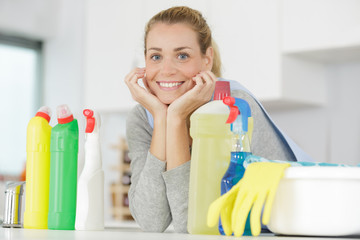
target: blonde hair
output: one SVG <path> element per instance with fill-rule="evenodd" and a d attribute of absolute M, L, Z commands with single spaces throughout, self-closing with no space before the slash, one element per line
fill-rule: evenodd
<path fill-rule="evenodd" d="M 200 12 L 185 6 L 181 6 L 179 7 L 173 7 L 162 11 L 157 14 L 151 18 L 147 24 L 145 29 L 144 44 L 144 50 L 146 56 L 146 42 L 147 36 L 153 25 L 157 23 L 165 23 L 169 24 L 184 23 L 189 25 L 196 32 L 198 36 L 198 40 L 200 47 L 201 53 L 205 55 L 208 48 L 211 47 L 213 48 L 213 62 L 212 71 L 217 77 L 221 77 L 221 61 L 220 56 L 217 45 L 212 38 L 211 31 L 206 21 Z"/>

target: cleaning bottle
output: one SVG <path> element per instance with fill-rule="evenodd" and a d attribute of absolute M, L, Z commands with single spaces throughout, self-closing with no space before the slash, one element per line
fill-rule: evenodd
<path fill-rule="evenodd" d="M 221 181 L 221 195 L 222 195 L 229 191 L 233 186 L 237 184 L 244 174 L 245 170 L 243 163 L 247 156 L 251 155 L 250 145 L 252 133 L 253 123 L 253 119 L 251 115 L 251 110 L 248 102 L 239 98 L 227 97 L 222 101 L 230 107 L 230 113 L 228 118 L 227 123 L 231 123 L 231 130 L 233 133 L 232 139 L 231 158 L 229 166 Z M 246 223 L 244 235 L 251 235 L 251 231 L 248 218 Z M 224 231 L 221 224 L 221 219 L 219 222 L 219 232 L 223 235 L 225 235 Z"/>
<path fill-rule="evenodd" d="M 50 145 L 51 127 L 49 124 L 51 113 L 50 107 L 44 106 L 38 110 L 35 116 L 29 121 L 27 129 L 27 136 L 26 149 L 27 153 L 26 162 L 26 191 L 24 219 L 24 228 L 43 229 L 47 229 L 49 198 L 50 165 Z"/>
<path fill-rule="evenodd" d="M 104 173 L 102 169 L 102 163 L 99 133 L 101 122 L 99 114 L 89 109 L 85 109 L 83 113 L 86 118 L 85 141 L 84 148 L 85 146 L 85 162 L 84 167 L 78 181 L 77 194 L 76 220 L 75 225 L 76 230 L 104 230 Z"/>
<path fill-rule="evenodd" d="M 76 203 L 77 181 L 78 148 L 78 122 L 73 116 L 67 105 L 59 105 L 57 109 L 58 124 L 52 129 L 51 136 L 51 145 L 50 149 L 51 153 L 50 176 L 49 212 L 48 217 L 48 229 L 65 230 L 74 230 L 75 225 Z"/>
<path fill-rule="evenodd" d="M 230 130 L 230 126 L 226 122 L 230 111 L 228 107 L 223 103 L 222 99 L 227 96 L 230 96 L 230 83 L 226 81 L 217 81 L 215 87 L 214 100 L 197 109 L 190 117 L 190 134 L 193 140 L 192 144 L 191 163 L 189 190 L 188 217 L 188 223 L 187 228 L 189 233 L 194 234 L 209 234 L 214 235 L 219 234 L 218 230 L 216 226 L 211 228 L 207 227 L 207 212 L 211 203 L 220 196 L 220 185 L 221 179 L 225 172 L 229 164 L 230 159 L 231 141 L 232 134 Z"/>

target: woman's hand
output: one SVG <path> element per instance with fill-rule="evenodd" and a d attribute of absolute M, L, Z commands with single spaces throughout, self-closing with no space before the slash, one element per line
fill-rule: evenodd
<path fill-rule="evenodd" d="M 145 74 L 146 70 L 145 68 L 135 68 L 128 74 L 127 75 L 124 80 L 129 89 L 134 100 L 141 104 L 143 106 L 155 117 L 156 117 L 157 113 L 161 112 L 161 114 L 165 114 L 166 116 L 167 106 L 160 101 L 156 96 L 151 93 L 149 88 L 148 87 L 146 80 Z M 139 85 L 138 82 L 139 79 L 143 79 L 144 84 L 147 89 L 144 88 Z"/>
<path fill-rule="evenodd" d="M 186 120 L 191 113 L 204 104 L 208 102 L 211 98 L 215 88 L 215 83 L 217 80 L 216 76 L 210 71 L 203 71 L 198 74 L 192 79 L 195 83 L 195 86 L 190 90 L 170 104 L 168 108 L 168 116 L 176 117 L 180 117 L 182 120 Z"/>

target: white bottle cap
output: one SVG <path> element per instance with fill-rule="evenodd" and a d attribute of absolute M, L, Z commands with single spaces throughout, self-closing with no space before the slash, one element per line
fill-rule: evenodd
<path fill-rule="evenodd" d="M 51 117 L 51 110 L 50 108 L 46 106 L 42 106 L 37 112 L 35 116 L 44 118 L 45 119 L 49 122 Z"/>
<path fill-rule="evenodd" d="M 38 111 L 38 112 L 42 112 L 48 115 L 49 116 L 51 116 L 52 113 L 50 107 L 46 106 L 42 106 Z"/>
<path fill-rule="evenodd" d="M 66 104 L 62 104 L 64 105 L 59 105 L 57 108 L 57 113 L 58 123 L 63 124 L 65 124 L 71 122 L 73 120 L 73 116 L 69 108 Z"/>

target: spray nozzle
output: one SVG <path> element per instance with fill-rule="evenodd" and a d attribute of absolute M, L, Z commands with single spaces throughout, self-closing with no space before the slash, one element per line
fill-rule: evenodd
<path fill-rule="evenodd" d="M 253 119 L 251 115 L 251 110 L 248 102 L 244 100 L 239 98 L 229 97 L 225 97 L 222 102 L 230 107 L 230 113 L 226 123 L 231 123 L 231 130 L 234 134 L 233 143 L 233 150 L 238 151 L 243 151 L 250 152 L 250 145 L 252 137 L 253 125 Z"/>
<path fill-rule="evenodd" d="M 95 118 L 93 117 L 94 113 L 93 111 L 89 109 L 85 109 L 83 112 L 83 113 L 86 118 L 86 127 L 85 132 L 88 133 L 92 133 L 95 127 Z"/>
<path fill-rule="evenodd" d="M 240 130 L 247 132 L 248 130 L 248 118 L 251 118 L 251 112 L 249 104 L 244 100 L 239 98 L 229 97 L 225 97 L 223 100 L 224 104 L 228 105 L 230 109 L 230 113 L 226 123 L 230 123 L 233 124 L 237 119 L 239 114 L 241 116 L 242 129 Z"/>
<path fill-rule="evenodd" d="M 236 119 L 239 114 L 240 114 L 239 110 L 235 105 L 234 107 L 235 102 L 235 98 L 231 97 L 226 97 L 223 99 L 223 103 L 229 106 L 230 110 L 230 113 L 228 118 L 226 122 L 227 123 L 233 123 Z"/>

